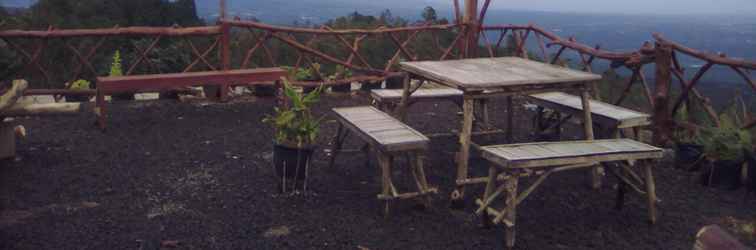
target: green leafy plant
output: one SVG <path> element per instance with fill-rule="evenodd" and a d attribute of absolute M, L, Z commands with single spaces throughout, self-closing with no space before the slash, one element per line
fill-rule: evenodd
<path fill-rule="evenodd" d="M 700 138 L 698 136 L 696 131 L 691 130 L 683 128 L 678 128 L 673 131 L 673 138 L 676 144 L 701 144 Z M 685 122 L 689 121 L 689 117 L 688 110 L 685 104 L 683 104 L 674 117 L 677 122 Z"/>
<path fill-rule="evenodd" d="M 120 51 L 116 50 L 113 56 L 112 61 L 110 68 L 109 76 L 123 76 L 122 63 L 122 59 L 120 53 Z"/>
<path fill-rule="evenodd" d="M 697 139 L 704 147 L 704 151 L 707 156 L 713 160 L 740 161 L 744 160 L 744 152 L 753 148 L 751 135 L 749 131 L 741 129 L 733 118 L 726 114 L 720 114 L 720 126 L 701 129 Z"/>
<path fill-rule="evenodd" d="M 70 85 L 70 89 L 77 90 L 81 90 L 90 89 L 91 87 L 91 82 L 86 80 L 80 79 L 75 81 Z"/>
<path fill-rule="evenodd" d="M 311 67 L 303 67 L 297 68 L 287 67 L 285 68 L 288 72 L 290 79 L 297 81 L 314 81 L 321 80 L 319 76 L 320 68 L 321 70 L 321 65 L 317 63 L 313 63 Z"/>
<path fill-rule="evenodd" d="M 342 65 L 337 65 L 336 68 L 335 73 L 329 76 L 329 80 L 333 81 L 337 80 L 346 79 L 352 77 L 353 75 L 352 71 L 348 68 L 347 68 Z"/>
<path fill-rule="evenodd" d="M 280 144 L 298 148 L 302 148 L 314 144 L 319 132 L 319 126 L 322 118 L 314 118 L 311 112 L 310 107 L 319 101 L 319 97 L 323 90 L 323 86 L 318 87 L 315 91 L 305 94 L 296 91 L 290 83 L 284 79 L 283 89 L 286 100 L 282 108 L 276 107 L 273 115 L 269 115 L 264 118 L 263 122 L 270 124 L 275 128 L 275 141 Z"/>

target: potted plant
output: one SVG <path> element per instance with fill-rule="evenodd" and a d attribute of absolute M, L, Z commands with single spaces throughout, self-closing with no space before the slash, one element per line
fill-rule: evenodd
<path fill-rule="evenodd" d="M 80 79 L 75 81 L 69 85 L 69 89 L 74 90 L 87 90 L 91 89 L 91 82 L 83 79 Z M 66 102 L 87 102 L 92 98 L 88 95 L 64 95 L 65 97 Z"/>
<path fill-rule="evenodd" d="M 283 91 L 285 98 L 283 106 L 274 108 L 274 114 L 268 116 L 262 121 L 273 126 L 275 130 L 273 162 L 276 173 L 281 179 L 281 191 L 286 192 L 287 181 L 293 182 L 294 188 L 302 186 L 306 189 L 307 177 L 311 159 L 315 147 L 315 143 L 319 133 L 319 125 L 322 118 L 316 118 L 312 115 L 310 107 L 319 101 L 319 97 L 323 89 L 322 86 L 307 94 L 301 93 L 296 91 L 287 80 L 283 79 Z"/>
<path fill-rule="evenodd" d="M 352 71 L 348 68 L 345 67 L 341 65 L 337 65 L 335 69 L 335 73 L 329 76 L 329 81 L 333 82 L 351 78 L 353 75 Z M 333 92 L 350 92 L 351 90 L 351 82 L 346 82 L 348 83 L 333 86 L 332 89 Z"/>
<path fill-rule="evenodd" d="M 747 160 L 747 153 L 753 148 L 751 135 L 748 130 L 744 130 L 737 126 L 734 121 L 725 114 L 720 116 L 721 123 L 719 127 L 707 128 L 701 129 L 700 140 L 704 146 L 704 153 L 709 163 L 706 169 L 701 176 L 701 184 L 709 186 L 726 184 L 729 189 L 737 189 L 742 185 L 741 178 L 741 174 Z"/>
<path fill-rule="evenodd" d="M 704 159 L 704 145 L 702 145 L 698 136 L 698 131 L 683 127 L 677 127 L 673 133 L 673 140 L 675 143 L 675 165 L 679 168 L 685 169 L 689 171 L 695 171 L 699 169 L 700 165 L 699 163 Z M 686 106 L 683 106 L 676 115 L 675 120 L 682 122 L 688 121 L 689 117 Z"/>
<path fill-rule="evenodd" d="M 114 76 L 123 76 L 122 61 L 121 55 L 119 50 L 116 50 L 113 56 L 111 65 L 110 67 L 109 76 L 113 77 Z M 134 93 L 120 93 L 111 95 L 112 100 L 135 100 L 135 96 Z"/>

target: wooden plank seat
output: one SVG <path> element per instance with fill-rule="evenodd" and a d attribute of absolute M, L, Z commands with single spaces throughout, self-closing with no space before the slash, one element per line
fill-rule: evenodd
<path fill-rule="evenodd" d="M 602 128 L 606 130 L 605 137 L 617 137 L 620 129 L 632 128 L 636 129 L 640 127 L 651 125 L 650 115 L 633 110 L 618 106 L 595 100 L 590 100 L 590 104 L 593 122 L 597 124 Z M 558 112 L 556 120 L 556 124 L 539 125 L 539 132 L 553 128 L 559 134 L 561 124 L 573 117 L 581 117 L 583 110 L 581 101 L 581 97 L 561 92 L 548 92 L 544 93 L 530 95 L 528 98 L 541 108 L 536 116 L 537 122 L 544 121 L 543 112 L 542 108 L 547 108 Z M 569 116 L 563 118 L 560 114 L 565 114 Z"/>
<path fill-rule="evenodd" d="M 661 158 L 663 153 L 661 149 L 629 139 L 608 139 L 606 140 L 527 143 L 521 144 L 485 146 L 481 148 L 483 158 L 491 162 L 487 179 L 487 185 L 482 199 L 477 199 L 476 203 L 480 206 L 475 213 L 480 214 L 485 224 L 504 224 L 506 228 L 506 244 L 509 248 L 514 247 L 516 218 L 516 207 L 552 174 L 563 171 L 589 168 L 598 163 L 602 163 L 606 168 L 610 168 L 620 182 L 617 197 L 617 208 L 621 208 L 623 203 L 625 188 L 629 186 L 639 193 L 648 196 L 648 203 L 649 219 L 654 224 L 656 220 L 655 202 L 657 202 L 651 164 L 642 164 L 643 178 L 635 173 L 632 167 L 638 162 L 648 160 Z M 518 179 L 532 176 L 538 178 L 522 192 L 518 192 Z M 503 196 L 504 209 L 497 209 L 492 206 Z"/>
<path fill-rule="evenodd" d="M 225 70 L 221 71 L 192 72 L 165 74 L 133 75 L 127 76 L 97 77 L 97 84 L 96 113 L 98 116 L 98 122 L 101 128 L 105 129 L 105 96 L 119 93 L 160 91 L 191 86 L 222 86 L 221 91 L 221 96 L 225 96 L 225 92 L 228 86 L 240 85 L 259 84 L 279 81 L 281 78 L 286 76 L 286 71 L 280 68 L 257 68 L 255 69 Z"/>
<path fill-rule="evenodd" d="M 430 141 L 427 137 L 391 116 L 371 106 L 358 106 L 360 107 L 333 108 L 339 125 L 337 133 L 333 140 L 333 147 L 329 165 L 333 166 L 337 155 L 341 150 L 343 143 L 350 133 L 354 133 L 376 151 L 379 165 L 382 173 L 382 193 L 378 195 L 378 200 L 385 200 L 385 207 L 384 211 L 388 216 L 389 210 L 389 201 L 397 199 L 405 199 L 419 197 L 425 197 L 426 206 L 430 206 L 428 194 L 436 193 L 438 189 L 429 187 L 424 171 L 423 162 L 423 155 L 428 147 Z M 411 167 L 411 172 L 414 178 L 418 191 L 409 193 L 399 193 L 393 183 L 391 173 L 393 157 L 403 155 L 408 156 Z"/>
<path fill-rule="evenodd" d="M 463 91 L 452 88 L 443 87 L 441 88 L 420 88 L 411 93 L 408 105 L 408 107 L 418 102 L 425 101 L 445 100 L 450 101 L 462 108 L 463 95 Z M 371 97 L 375 105 L 381 110 L 387 112 L 392 113 L 401 102 L 404 89 L 377 89 L 371 91 Z M 475 99 L 475 113 L 477 125 L 481 126 L 485 130 L 491 130 L 486 133 L 496 132 L 490 122 L 488 110 L 488 99 Z"/>
<path fill-rule="evenodd" d="M 458 104 L 461 103 L 463 93 L 461 90 L 449 88 L 421 88 L 412 93 L 410 96 L 412 102 L 431 100 L 444 100 L 442 99 L 450 100 Z M 371 91 L 371 96 L 374 101 L 380 105 L 381 109 L 385 110 L 382 105 L 396 105 L 400 103 L 403 93 L 403 89 L 377 89 Z"/>

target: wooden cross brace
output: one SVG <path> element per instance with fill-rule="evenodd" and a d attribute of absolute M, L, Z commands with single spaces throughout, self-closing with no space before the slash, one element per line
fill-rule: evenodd
<path fill-rule="evenodd" d="M 216 37 L 213 43 L 205 49 L 201 54 L 197 48 L 189 38 L 185 37 L 185 40 L 192 50 L 193 54 L 198 57 L 183 71 L 185 73 L 191 71 L 192 68 L 201 61 L 213 71 L 216 71 L 216 67 L 207 61 L 206 56 L 214 49 L 218 46 L 220 41 L 220 37 Z"/>

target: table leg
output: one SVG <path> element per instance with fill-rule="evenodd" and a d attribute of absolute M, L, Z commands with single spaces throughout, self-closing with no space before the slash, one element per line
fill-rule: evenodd
<path fill-rule="evenodd" d="M 508 224 L 505 232 L 506 240 L 506 245 L 508 249 L 513 249 L 515 243 L 516 231 L 516 218 L 518 187 L 518 178 L 514 176 L 511 178 L 506 180 L 507 193 L 506 218 L 511 223 L 511 227 Z"/>
<path fill-rule="evenodd" d="M 593 128 L 592 115 L 590 101 L 590 93 L 587 87 L 581 94 L 582 105 L 584 112 L 584 131 L 586 140 L 591 141 L 595 139 L 594 134 Z M 601 177 L 599 173 L 599 166 L 597 165 L 592 167 L 590 173 L 591 180 L 591 184 L 592 188 L 596 189 L 600 188 L 601 184 Z"/>
<path fill-rule="evenodd" d="M 514 124 L 513 119 L 513 114 L 514 110 L 513 103 L 513 97 L 511 96 L 507 96 L 507 143 L 513 143 L 513 128 Z"/>
<path fill-rule="evenodd" d="M 457 161 L 458 164 L 457 169 L 457 181 L 466 180 L 468 176 L 468 165 L 471 142 L 471 138 L 474 110 L 474 100 L 470 98 L 465 97 L 463 101 L 463 123 L 460 135 L 460 150 Z M 465 188 L 464 185 L 458 185 L 456 189 L 452 194 L 452 204 L 456 207 L 463 203 L 464 199 Z"/>
<path fill-rule="evenodd" d="M 644 176 L 646 187 L 646 191 L 648 200 L 648 204 L 649 220 L 651 224 L 655 224 L 657 219 L 656 206 L 656 194 L 652 166 L 649 162 L 642 163 L 642 167 L 644 170 Z"/>
<path fill-rule="evenodd" d="M 401 100 L 398 108 L 397 109 L 398 113 L 396 114 L 398 119 L 406 123 L 407 109 L 409 105 L 409 101 L 411 85 L 411 79 L 409 74 L 404 74 L 403 85 L 403 92 Z"/>

